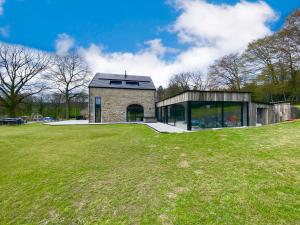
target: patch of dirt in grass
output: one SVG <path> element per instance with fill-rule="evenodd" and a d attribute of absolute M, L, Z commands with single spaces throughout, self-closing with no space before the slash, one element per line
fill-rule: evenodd
<path fill-rule="evenodd" d="M 168 198 L 172 199 L 177 197 L 176 193 L 170 192 L 168 193 L 167 194 Z"/>
<path fill-rule="evenodd" d="M 187 187 L 176 187 L 174 190 L 175 193 L 178 194 L 185 193 L 189 190 L 188 189 Z"/>
<path fill-rule="evenodd" d="M 204 171 L 202 170 L 197 170 L 193 172 L 196 173 L 194 174 L 200 175 L 204 173 Z"/>
<path fill-rule="evenodd" d="M 170 219 L 166 214 L 161 214 L 159 217 L 159 219 L 163 225 L 172 225 L 173 224 Z"/>
<path fill-rule="evenodd" d="M 188 192 L 188 188 L 186 187 L 175 187 L 173 191 L 168 193 L 167 194 L 168 198 L 172 199 L 177 197 L 178 194 L 180 194 Z"/>
<path fill-rule="evenodd" d="M 75 207 L 79 210 L 77 211 L 81 211 L 84 207 L 86 204 L 86 202 L 84 201 L 79 201 L 74 203 Z"/>
<path fill-rule="evenodd" d="M 188 168 L 189 166 L 189 162 L 184 158 L 188 156 L 184 153 L 181 153 L 180 157 L 181 157 L 180 163 L 179 163 L 178 167 L 181 168 Z"/>
<path fill-rule="evenodd" d="M 150 145 L 147 147 L 152 148 L 156 148 L 158 146 L 156 145 Z"/>
<path fill-rule="evenodd" d="M 183 159 L 184 160 L 181 160 L 178 166 L 180 168 L 188 168 L 189 166 L 189 162 L 187 160 Z"/>
<path fill-rule="evenodd" d="M 59 214 L 53 209 L 49 211 L 49 218 L 51 221 L 55 221 L 59 216 Z"/>

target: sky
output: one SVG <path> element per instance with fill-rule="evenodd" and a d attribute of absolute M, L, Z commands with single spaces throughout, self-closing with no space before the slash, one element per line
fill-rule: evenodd
<path fill-rule="evenodd" d="M 119 73 L 123 74 L 126 69 L 128 74 L 147 75 L 151 76 L 156 85 L 166 85 L 171 75 L 177 73 L 187 71 L 201 71 L 205 73 L 209 65 L 218 58 L 226 54 L 244 51 L 249 42 L 275 32 L 282 27 L 285 19 L 291 12 L 300 7 L 300 1 L 294 0 L 241 1 L 233 0 L 143 0 L 84 0 L 0 0 L 0 42 L 16 45 L 23 45 L 30 48 L 61 54 L 65 54 L 70 51 L 78 51 L 91 67 L 92 72 Z"/>

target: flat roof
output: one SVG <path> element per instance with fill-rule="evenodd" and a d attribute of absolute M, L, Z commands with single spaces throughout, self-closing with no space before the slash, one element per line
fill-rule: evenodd
<path fill-rule="evenodd" d="M 292 103 L 289 101 L 282 101 L 270 102 L 256 101 L 252 101 L 252 103 L 259 104 L 272 105 L 279 104 L 283 104 Z"/>
<path fill-rule="evenodd" d="M 163 106 L 170 105 L 182 102 L 193 101 L 213 102 L 213 101 L 234 102 L 250 102 L 251 100 L 251 93 L 253 92 L 237 91 L 230 91 L 212 90 L 208 91 L 196 90 L 189 90 L 180 93 L 171 97 L 166 98 L 156 103 L 158 107 Z"/>
<path fill-rule="evenodd" d="M 251 94 L 254 92 L 240 91 L 233 91 L 223 90 L 225 91 L 219 90 L 186 90 L 188 91 L 184 91 L 172 96 L 164 98 L 163 100 L 157 102 L 157 103 L 160 102 L 170 99 L 183 94 L 186 93 L 190 92 L 207 93 L 242 93 Z"/>
<path fill-rule="evenodd" d="M 150 76 L 145 76 L 121 74 L 98 73 L 97 73 L 94 77 L 90 83 L 88 87 L 91 88 L 103 88 L 124 89 L 129 89 L 148 90 L 156 90 L 156 89 L 152 80 Z"/>

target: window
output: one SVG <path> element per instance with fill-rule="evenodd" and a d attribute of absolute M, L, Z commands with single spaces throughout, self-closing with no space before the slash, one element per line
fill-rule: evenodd
<path fill-rule="evenodd" d="M 139 82 L 133 81 L 126 81 L 126 85 L 135 86 L 139 86 Z"/>
<path fill-rule="evenodd" d="M 231 127 L 235 127 L 246 126 L 249 120 L 248 115 L 249 111 L 247 102 L 244 103 L 240 102 L 210 102 L 195 101 L 187 103 L 179 103 L 163 107 L 159 113 L 159 120 L 165 123 L 181 128 L 186 129 L 197 130 L 210 128 Z"/>
<path fill-rule="evenodd" d="M 225 102 L 224 105 L 224 127 L 237 127 L 242 126 L 242 105 L 241 103 L 237 103 Z"/>
<path fill-rule="evenodd" d="M 158 107 L 157 110 L 157 120 L 160 122 L 162 122 L 162 107 Z"/>
<path fill-rule="evenodd" d="M 187 129 L 187 120 L 186 115 L 185 104 L 177 104 L 173 105 L 175 106 L 175 126 L 183 129 Z"/>
<path fill-rule="evenodd" d="M 95 122 L 97 123 L 101 123 L 101 97 L 95 97 Z"/>
<path fill-rule="evenodd" d="M 191 112 L 191 120 L 192 130 L 202 129 L 211 128 L 215 128 L 222 127 L 222 107 L 221 103 L 214 102 L 210 103 L 204 103 L 194 102 L 192 103 Z"/>
<path fill-rule="evenodd" d="M 168 106 L 168 111 L 167 116 L 168 114 L 168 120 L 167 120 L 169 125 L 172 125 L 180 128 L 187 129 L 187 119 L 185 113 L 185 108 L 184 103 L 180 104 L 176 104 Z"/>
<path fill-rule="evenodd" d="M 167 107 L 167 111 L 168 109 L 167 113 L 168 119 L 167 121 L 169 125 L 171 125 L 175 126 L 175 107 L 172 105 L 171 105 Z"/>
<path fill-rule="evenodd" d="M 134 105 L 129 105 L 127 108 L 127 122 L 134 122 L 143 121 L 144 115 L 144 110 L 142 106 L 141 105 L 133 104 Z"/>
<path fill-rule="evenodd" d="M 118 80 L 111 80 L 110 83 L 110 85 L 122 85 L 122 81 Z"/>

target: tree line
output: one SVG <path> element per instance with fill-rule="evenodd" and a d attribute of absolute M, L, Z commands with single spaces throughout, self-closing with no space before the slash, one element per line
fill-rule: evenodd
<path fill-rule="evenodd" d="M 67 119 L 71 116 L 80 115 L 79 111 L 86 108 L 86 100 L 87 98 L 86 89 L 89 79 L 90 72 L 88 66 L 80 56 L 75 53 L 71 53 L 66 55 L 56 55 L 43 52 L 37 51 L 20 46 L 13 45 L 1 44 L 0 47 L 0 114 L 12 117 L 26 115 L 30 115 L 33 113 L 44 114 L 48 116 L 58 117 Z"/>
<path fill-rule="evenodd" d="M 220 90 L 243 91 L 248 91 L 253 92 L 254 100 L 265 102 L 287 101 L 300 102 L 300 11 L 299 9 L 288 16 L 283 27 L 277 32 L 263 38 L 254 41 L 250 43 L 244 52 L 240 53 L 235 53 L 226 55 L 218 59 L 211 65 L 210 65 L 206 74 L 202 73 L 198 71 L 194 72 L 183 72 L 172 76 L 168 84 L 167 88 L 158 87 L 158 101 L 181 92 L 188 90 Z"/>

